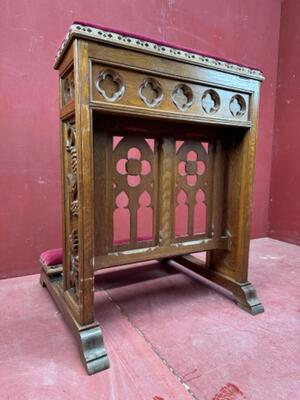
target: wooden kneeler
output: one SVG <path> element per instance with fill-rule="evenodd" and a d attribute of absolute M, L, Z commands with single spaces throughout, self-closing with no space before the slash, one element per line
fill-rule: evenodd
<path fill-rule="evenodd" d="M 252 187 L 257 128 L 260 83 L 264 78 L 259 70 L 142 37 L 76 21 L 71 27 L 58 53 L 55 64 L 60 76 L 60 95 L 63 231 L 63 264 L 57 267 L 42 263 L 41 283 L 46 286 L 72 328 L 78 340 L 82 358 L 89 375 L 107 368 L 109 364 L 100 328 L 94 314 L 94 275 L 97 270 L 155 259 L 166 261 L 172 260 L 216 283 L 232 292 L 239 306 L 254 315 L 264 311 L 251 283 L 247 281 Z M 202 263 L 190 254 L 206 251 L 206 262 Z"/>

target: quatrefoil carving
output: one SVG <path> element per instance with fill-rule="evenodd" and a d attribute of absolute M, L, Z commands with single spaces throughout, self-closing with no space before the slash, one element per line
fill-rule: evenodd
<path fill-rule="evenodd" d="M 143 81 L 139 88 L 139 95 L 140 97 L 147 106 L 151 107 L 155 107 L 159 105 L 163 99 L 163 91 L 161 86 L 159 82 L 156 80 L 152 78 L 148 78 Z"/>
<path fill-rule="evenodd" d="M 128 150 L 127 154 L 127 158 L 122 158 L 118 160 L 117 165 L 117 172 L 121 175 L 126 176 L 128 185 L 134 187 L 139 185 L 142 181 L 143 177 L 149 175 L 151 171 L 151 164 L 147 159 L 143 159 L 141 151 L 137 147 L 133 147 Z M 147 145 L 143 145 L 144 150 L 148 150 Z"/>
<path fill-rule="evenodd" d="M 220 98 L 217 92 L 213 90 L 210 89 L 205 91 L 201 99 L 201 104 L 204 111 L 208 114 L 213 114 L 217 112 L 219 110 L 220 106 Z"/>
<path fill-rule="evenodd" d="M 242 117 L 245 113 L 246 109 L 246 103 L 243 97 L 239 95 L 236 95 L 232 97 L 229 104 L 229 108 L 231 113 L 234 117 L 238 118 Z"/>
<path fill-rule="evenodd" d="M 125 89 L 125 85 L 120 75 L 116 72 L 112 70 L 102 70 L 96 80 L 96 87 L 99 93 L 108 101 L 113 102 L 118 100 L 124 95 Z"/>
<path fill-rule="evenodd" d="M 180 153 L 180 157 L 178 165 L 178 172 L 184 181 L 184 177 L 188 186 L 194 186 L 201 181 L 202 177 L 205 173 L 206 169 L 207 155 L 202 145 L 199 144 L 196 149 L 197 151 L 193 150 L 189 150 L 188 144 L 184 150 L 184 146 Z"/>
<path fill-rule="evenodd" d="M 139 159 L 128 159 L 127 163 L 126 164 L 126 172 L 130 175 L 136 176 L 140 175 L 142 171 L 142 167 L 141 163 Z"/>
<path fill-rule="evenodd" d="M 192 160 L 187 160 L 185 166 L 185 171 L 187 175 L 194 175 L 198 173 L 198 166 L 196 161 Z"/>
<path fill-rule="evenodd" d="M 173 91 L 172 96 L 173 103 L 174 103 L 179 110 L 184 112 L 188 110 L 192 106 L 194 97 L 192 89 L 187 85 L 185 84 L 178 84 Z"/>

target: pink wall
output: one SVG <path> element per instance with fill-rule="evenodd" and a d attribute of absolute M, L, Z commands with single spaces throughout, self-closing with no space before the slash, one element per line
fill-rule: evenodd
<path fill-rule="evenodd" d="M 50 2 L 30 0 L 2 0 L 0 18 L 0 42 L 1 60 L 0 73 L 1 105 L 0 109 L 1 131 L 1 148 L 0 171 L 1 180 L 0 237 L 0 277 L 23 275 L 38 272 L 38 256 L 43 249 L 61 246 L 58 119 L 58 85 L 57 74 L 52 68 L 55 53 L 71 22 L 77 19 L 88 20 L 148 35 L 242 62 L 254 64 L 265 72 L 266 80 L 262 89 L 261 111 L 254 193 L 253 237 L 265 236 L 267 231 L 269 190 L 273 131 L 281 0 L 253 0 L 249 1 L 227 0 L 115 0 L 54 0 Z"/>
<path fill-rule="evenodd" d="M 270 205 L 270 220 L 269 235 L 277 239 L 300 244 L 300 125 L 298 120 L 300 103 L 300 27 L 299 23 L 300 9 L 300 4 L 299 0 L 285 0 L 282 9 L 279 62 L 278 71 L 278 81 L 275 124 L 272 167 Z"/>

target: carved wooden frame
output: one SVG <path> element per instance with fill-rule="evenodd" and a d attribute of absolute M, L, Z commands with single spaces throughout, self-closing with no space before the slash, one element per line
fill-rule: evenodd
<path fill-rule="evenodd" d="M 63 227 L 64 251 L 63 269 L 42 267 L 41 282 L 48 288 L 76 335 L 84 364 L 90 374 L 109 367 L 101 331 L 94 312 L 94 278 L 96 270 L 145 260 L 158 259 L 170 263 L 176 262 L 231 291 L 240 307 L 254 315 L 264 310 L 247 278 L 252 190 L 260 82 L 263 78 L 261 72 L 239 66 L 118 34 L 76 24 L 72 26 L 58 54 L 55 66 L 59 70 L 61 86 L 61 138 Z M 131 189 L 130 200 L 134 202 L 132 222 L 133 230 L 128 243 L 112 245 L 112 219 L 117 193 L 125 187 L 125 178 L 114 176 L 114 163 L 127 152 L 121 146 L 113 148 L 113 134 L 121 131 L 128 145 L 136 146 L 143 150 L 152 168 L 151 176 L 143 180 L 139 192 Z M 137 241 L 135 217 L 140 190 L 149 190 L 153 215 L 153 236 L 151 240 Z M 188 235 L 184 238 L 174 236 L 176 195 L 181 186 L 188 192 L 189 222 Z M 196 151 L 197 161 L 203 161 L 207 168 L 201 176 L 196 176 L 195 188 L 187 187 L 183 177 L 178 172 L 178 163 L 186 159 L 187 150 Z M 195 235 L 192 222 L 196 188 L 204 191 L 207 217 L 205 232 Z M 113 80 L 118 80 L 119 90 L 112 96 L 103 95 L 96 86 L 100 71 L 108 71 Z M 174 107 L 173 92 L 176 87 L 190 87 L 193 96 L 188 107 Z M 152 82 L 158 92 L 158 97 L 149 103 L 141 91 L 144 82 Z M 65 80 L 74 75 L 74 94 L 64 100 Z M 204 111 L 201 99 L 207 93 L 211 94 L 216 106 Z M 133 162 L 127 168 L 127 173 L 136 176 L 140 170 L 139 162 Z M 207 251 L 207 262 L 203 264 L 191 254 L 200 251 Z M 152 156 L 145 148 L 145 138 L 152 138 L 155 142 Z M 196 164 L 187 162 L 185 167 L 186 175 L 195 175 Z M 185 141 L 183 147 L 176 151 L 176 141 Z M 238 102 L 233 111 L 229 108 L 234 98 Z M 207 154 L 202 145 L 203 142 L 208 143 Z"/>

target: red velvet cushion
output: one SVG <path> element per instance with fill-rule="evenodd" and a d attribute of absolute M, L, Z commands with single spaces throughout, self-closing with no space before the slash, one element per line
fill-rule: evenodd
<path fill-rule="evenodd" d="M 180 50 L 197 54 L 201 56 L 208 57 L 221 61 L 238 65 L 244 67 L 261 71 L 261 70 L 253 66 L 234 61 L 233 60 L 224 58 L 206 53 L 200 52 L 197 50 L 186 47 L 181 46 L 163 41 L 158 39 L 156 39 L 146 36 L 132 32 L 128 32 L 110 27 L 106 27 L 101 25 L 83 21 L 74 21 L 73 24 L 77 24 L 94 28 L 106 31 L 111 32 L 117 33 L 125 36 L 129 36 L 138 39 L 155 43 L 164 46 L 174 48 Z"/>
<path fill-rule="evenodd" d="M 48 250 L 44 252 L 40 255 L 40 260 L 44 265 L 51 266 L 55 265 L 62 264 L 63 260 L 63 253 L 62 248 L 57 248 L 59 249 L 54 249 Z"/>

